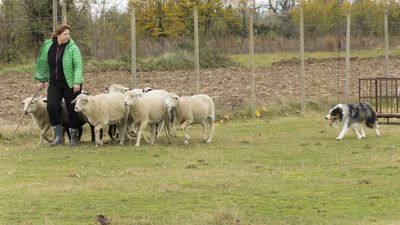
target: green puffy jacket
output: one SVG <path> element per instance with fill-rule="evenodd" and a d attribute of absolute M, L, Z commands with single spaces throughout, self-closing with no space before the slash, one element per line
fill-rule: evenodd
<path fill-rule="evenodd" d="M 71 38 L 69 42 L 65 48 L 63 58 L 63 67 L 65 78 L 69 87 L 72 88 L 74 84 L 83 84 L 83 72 L 82 59 L 80 51 L 78 47 Z M 45 82 L 49 82 L 50 72 L 48 61 L 48 52 L 54 40 L 50 39 L 47 39 L 44 43 L 40 51 L 39 56 L 37 60 L 36 67 L 35 71 L 33 75 L 33 79 L 38 81 Z"/>

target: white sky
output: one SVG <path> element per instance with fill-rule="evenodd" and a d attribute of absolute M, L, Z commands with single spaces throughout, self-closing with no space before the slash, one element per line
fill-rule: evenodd
<path fill-rule="evenodd" d="M 118 10 L 121 12 L 125 12 L 127 9 L 128 4 L 128 0 L 120 0 L 120 3 L 118 5 Z"/>

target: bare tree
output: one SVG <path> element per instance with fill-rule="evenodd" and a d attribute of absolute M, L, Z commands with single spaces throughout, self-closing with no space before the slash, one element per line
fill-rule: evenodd
<path fill-rule="evenodd" d="M 287 12 L 292 8 L 295 6 L 295 0 L 268 0 L 268 8 L 274 12 L 274 13 L 283 12 Z"/>
<path fill-rule="evenodd" d="M 123 1 L 119 0 L 90 0 L 92 13 L 93 16 L 99 18 L 104 18 L 108 12 L 112 10 L 116 10 L 119 4 Z"/>

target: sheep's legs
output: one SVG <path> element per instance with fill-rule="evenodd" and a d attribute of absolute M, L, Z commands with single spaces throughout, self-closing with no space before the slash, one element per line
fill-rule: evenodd
<path fill-rule="evenodd" d="M 150 136 L 151 134 L 150 139 L 150 144 L 154 144 L 154 140 L 156 139 L 156 135 L 158 136 L 157 132 L 158 128 L 156 124 L 152 125 L 150 127 Z"/>
<path fill-rule="evenodd" d="M 171 141 L 172 143 L 172 140 L 171 125 L 170 120 L 166 121 L 164 121 L 165 125 L 165 134 L 166 136 L 170 143 Z"/>
<path fill-rule="evenodd" d="M 43 129 L 41 130 L 40 137 L 38 144 L 39 145 L 41 145 L 43 140 L 44 139 L 48 141 L 49 142 L 51 142 L 51 140 L 49 140 L 46 136 L 47 131 L 48 131 L 51 126 L 49 126 L 51 125 L 47 126 Z"/>
<path fill-rule="evenodd" d="M 203 122 L 200 123 L 202 127 L 202 140 L 204 141 L 208 140 L 206 138 L 205 132 L 206 128 L 206 124 L 204 120 Z"/>
<path fill-rule="evenodd" d="M 210 135 L 207 141 L 205 142 L 210 143 L 211 143 L 212 138 L 214 131 L 214 127 L 215 129 L 214 125 L 214 121 L 216 120 L 212 119 L 211 119 L 209 120 L 210 124 Z"/>
<path fill-rule="evenodd" d="M 95 140 L 96 144 L 95 147 L 98 147 L 103 145 L 103 143 L 101 139 L 100 138 L 100 131 L 103 127 L 103 125 L 101 124 L 97 125 L 95 127 Z"/>
<path fill-rule="evenodd" d="M 176 117 L 176 113 L 174 108 L 173 108 L 169 110 L 168 111 L 168 123 L 166 124 L 169 124 L 169 131 L 171 138 L 171 142 L 173 137 L 176 137 L 176 129 L 175 125 Z"/>
<path fill-rule="evenodd" d="M 123 122 L 117 125 L 119 132 L 120 139 L 120 143 L 118 144 L 123 145 L 125 138 L 126 126 L 126 122 Z"/>
<path fill-rule="evenodd" d="M 184 143 L 187 144 L 189 143 L 190 137 L 188 134 L 187 129 L 189 125 L 194 121 L 190 120 L 186 120 L 181 126 L 183 132 L 185 137 L 185 139 Z"/>
<path fill-rule="evenodd" d="M 127 130 L 126 135 L 127 139 L 134 139 L 137 135 L 137 131 L 133 124 L 129 125 L 127 125 Z"/>
<path fill-rule="evenodd" d="M 157 138 L 161 136 L 161 133 L 164 126 L 164 121 L 160 121 L 162 122 L 158 123 L 158 126 L 155 127 L 157 128 L 156 131 Z"/>
<path fill-rule="evenodd" d="M 137 136 L 137 140 L 135 145 L 136 147 L 140 146 L 140 142 L 142 135 L 142 134 L 145 129 L 147 125 L 147 121 L 143 121 L 140 125 L 138 129 Z M 145 137 L 142 138 L 146 139 Z"/>

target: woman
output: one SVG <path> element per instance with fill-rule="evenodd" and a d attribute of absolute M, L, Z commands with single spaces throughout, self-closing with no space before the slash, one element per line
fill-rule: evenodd
<path fill-rule="evenodd" d="M 32 79 L 40 81 L 39 88 L 46 88 L 46 82 L 49 82 L 47 98 L 47 109 L 51 124 L 54 130 L 54 139 L 50 146 L 55 146 L 63 144 L 63 133 L 61 115 L 61 102 L 64 97 L 68 115 L 71 138 L 70 143 L 71 147 L 77 145 L 78 140 L 80 123 L 78 114 L 74 110 L 74 104 L 70 104 L 81 92 L 83 79 L 82 58 L 79 48 L 70 37 L 70 33 L 71 29 L 69 25 L 63 24 L 57 27 L 51 39 L 45 41 L 40 51 L 37 61 L 36 69 Z"/>

